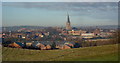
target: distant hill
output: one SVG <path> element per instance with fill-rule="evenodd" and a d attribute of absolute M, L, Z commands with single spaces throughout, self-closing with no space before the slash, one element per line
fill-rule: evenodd
<path fill-rule="evenodd" d="M 25 49 L 11 48 L 3 47 L 2 52 L 3 53 L 2 56 L 3 61 L 118 61 L 118 44 L 113 44 L 115 45 L 108 45 L 98 46 L 92 47 L 76 48 L 72 49 L 58 50 L 31 50 Z"/>
<path fill-rule="evenodd" d="M 102 26 L 81 26 L 79 27 L 83 29 L 84 28 L 89 28 L 96 29 L 94 28 L 106 29 L 117 29 L 118 27 L 118 25 L 106 25 Z"/>
<path fill-rule="evenodd" d="M 21 28 L 27 28 L 27 29 L 44 29 L 49 27 L 45 27 L 45 26 L 9 26 L 9 27 L 2 27 L 2 29 L 7 31 L 15 31 L 21 29 Z M 118 27 L 117 25 L 104 25 L 104 26 L 77 26 L 78 29 L 80 28 L 80 29 L 85 30 L 85 29 L 95 29 L 96 27 L 101 29 L 117 29 Z M 119 28 L 120 28 L 120 27 Z M 1 30 L 1 29 L 0 30 Z"/>
<path fill-rule="evenodd" d="M 9 27 L 2 27 L 3 30 L 10 31 L 16 31 L 22 28 L 33 29 L 43 29 L 47 27 L 39 26 L 11 26 Z"/>

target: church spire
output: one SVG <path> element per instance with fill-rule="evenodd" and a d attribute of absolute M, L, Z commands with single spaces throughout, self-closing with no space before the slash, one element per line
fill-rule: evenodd
<path fill-rule="evenodd" d="M 68 21 L 66 22 L 70 23 L 70 20 L 68 12 L 67 15 L 67 19 Z"/>
<path fill-rule="evenodd" d="M 70 20 L 68 12 L 67 13 L 67 19 L 66 26 L 66 30 L 71 30 L 72 29 L 71 26 Z"/>

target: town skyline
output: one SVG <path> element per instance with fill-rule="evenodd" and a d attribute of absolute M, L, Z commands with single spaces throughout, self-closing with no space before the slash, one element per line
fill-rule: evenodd
<path fill-rule="evenodd" d="M 90 26 L 105 25 L 118 25 L 117 9 L 118 7 L 117 8 L 117 3 L 114 2 L 108 3 L 109 2 L 105 3 L 100 3 L 96 2 L 92 3 L 79 3 L 81 2 L 75 3 L 73 2 L 69 3 L 63 2 L 59 3 L 55 2 L 49 3 L 48 2 L 40 3 L 41 2 L 37 3 L 32 2 L 26 3 L 10 2 L 5 2 L 4 1 L 2 10 L 3 14 L 3 20 L 2 18 L 3 22 L 2 25 L 5 26 L 19 26 L 23 25 L 40 26 L 65 26 L 65 24 L 67 20 L 67 12 L 68 12 L 70 16 L 71 26 L 88 26 L 92 25 Z M 65 6 L 62 6 L 63 5 Z"/>

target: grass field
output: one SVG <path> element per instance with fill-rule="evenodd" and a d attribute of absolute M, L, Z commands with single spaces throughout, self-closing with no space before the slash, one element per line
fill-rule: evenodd
<path fill-rule="evenodd" d="M 76 48 L 72 49 L 58 50 L 30 50 L 26 49 L 12 48 L 3 47 L 2 50 L 3 48 L 2 53 L 3 51 L 2 60 L 5 61 L 118 61 L 118 44 L 113 44 L 115 45 L 107 45 L 92 47 Z"/>

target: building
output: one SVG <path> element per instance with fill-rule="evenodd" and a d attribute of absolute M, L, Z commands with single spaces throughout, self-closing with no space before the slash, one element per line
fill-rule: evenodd
<path fill-rule="evenodd" d="M 10 47 L 20 48 L 24 47 L 24 44 L 20 42 L 14 42 L 8 45 Z"/>
<path fill-rule="evenodd" d="M 93 33 L 82 33 L 81 36 L 83 38 L 92 38 L 96 35 Z"/>
<path fill-rule="evenodd" d="M 69 14 L 67 14 L 67 20 L 66 25 L 66 29 L 63 30 L 61 34 L 64 35 L 79 35 L 80 37 L 81 33 L 86 33 L 86 31 L 76 29 L 72 29 L 70 21 Z"/>
<path fill-rule="evenodd" d="M 33 42 L 26 42 L 26 47 L 31 47 L 32 43 Z"/>
<path fill-rule="evenodd" d="M 59 45 L 57 46 L 56 47 L 56 48 L 61 49 L 71 49 L 71 47 L 67 45 Z"/>
<path fill-rule="evenodd" d="M 66 45 L 72 48 L 74 47 L 74 44 L 70 43 L 71 42 L 67 42 L 63 44 Z"/>
<path fill-rule="evenodd" d="M 67 19 L 66 26 L 66 30 L 72 30 L 70 21 L 69 14 L 67 14 Z"/>
<path fill-rule="evenodd" d="M 39 49 L 40 43 L 36 41 L 34 42 L 33 42 L 31 46 L 34 48 Z"/>
<path fill-rule="evenodd" d="M 86 31 L 78 30 L 72 30 L 67 32 L 69 33 L 67 34 L 72 35 L 81 35 L 81 33 L 86 33 Z"/>
<path fill-rule="evenodd" d="M 49 50 L 51 49 L 51 46 L 50 45 L 46 45 L 46 49 Z"/>
<path fill-rule="evenodd" d="M 67 45 L 65 45 L 64 44 L 63 49 L 71 49 L 71 47 Z"/>
<path fill-rule="evenodd" d="M 74 48 L 74 42 L 62 42 L 64 43 L 60 43 L 58 44 L 57 42 L 56 48 L 59 49 L 69 49 Z"/>
<path fill-rule="evenodd" d="M 93 32 L 96 36 L 100 35 L 100 31 L 101 32 L 99 28 L 96 28 Z"/>
<path fill-rule="evenodd" d="M 46 50 L 47 49 L 45 45 L 41 43 L 37 46 L 39 46 L 40 50 Z"/>
<path fill-rule="evenodd" d="M 83 33 L 86 33 L 86 31 L 81 30 L 77 30 L 71 29 L 73 30 L 64 30 L 62 31 L 62 35 L 72 35 L 79 36 Z"/>

